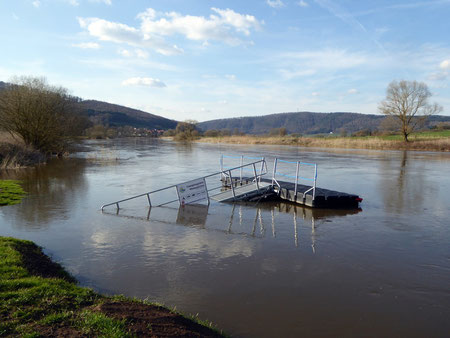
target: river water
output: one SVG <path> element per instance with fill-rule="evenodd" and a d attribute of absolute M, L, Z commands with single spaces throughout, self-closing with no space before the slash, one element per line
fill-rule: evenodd
<path fill-rule="evenodd" d="M 33 240 L 77 278 L 81 284 L 106 293 L 121 294 L 159 302 L 210 321 L 233 336 L 246 337 L 345 336 L 448 336 L 450 329 L 450 153 L 349 150 L 327 150 L 280 146 L 180 144 L 167 141 L 141 138 L 109 141 L 91 141 L 86 143 L 87 151 L 79 152 L 72 158 L 51 161 L 48 165 L 26 170 L 2 172 L 1 178 L 21 179 L 29 195 L 21 204 L 0 208 L 0 235 Z M 253 157 L 265 156 L 270 165 L 276 156 L 287 160 L 299 160 L 318 163 L 318 186 L 359 195 L 364 199 L 359 210 L 313 210 L 284 203 L 228 204 L 213 202 L 209 205 L 180 208 L 175 204 L 149 209 L 146 200 L 123 205 L 118 215 L 113 207 L 101 212 L 99 207 L 105 203 L 192 179 L 218 171 L 220 154 L 242 154 Z"/>

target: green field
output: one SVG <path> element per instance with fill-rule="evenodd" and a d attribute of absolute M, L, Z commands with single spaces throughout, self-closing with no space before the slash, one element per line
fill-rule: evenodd
<path fill-rule="evenodd" d="M 450 130 L 442 130 L 440 131 L 426 131 L 414 133 L 409 135 L 408 138 L 410 141 L 417 140 L 435 139 L 444 138 L 450 138 Z M 381 138 L 387 140 L 403 140 L 403 135 L 388 135 L 384 136 L 378 136 Z"/>

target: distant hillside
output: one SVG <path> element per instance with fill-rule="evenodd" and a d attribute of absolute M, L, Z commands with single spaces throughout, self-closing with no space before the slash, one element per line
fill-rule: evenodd
<path fill-rule="evenodd" d="M 129 126 L 137 128 L 156 129 L 172 129 L 176 127 L 177 121 L 168 119 L 163 117 L 127 107 L 94 100 L 83 100 L 79 102 L 80 113 L 87 115 L 94 124 L 100 124 L 111 127 Z M 0 80 L 0 90 L 4 89 L 8 84 Z"/>
<path fill-rule="evenodd" d="M 177 121 L 168 119 L 163 117 L 127 107 L 94 100 L 83 100 L 79 104 L 83 113 L 89 116 L 92 121 L 97 124 L 101 124 L 112 127 L 125 126 L 129 126 L 138 128 L 157 129 L 172 129 L 176 127 Z"/>
<path fill-rule="evenodd" d="M 296 113 L 282 113 L 263 116 L 220 119 L 202 122 L 197 125 L 202 131 L 215 129 L 216 130 L 228 129 L 229 131 L 238 130 L 247 134 L 264 134 L 269 133 L 272 128 L 285 128 L 288 133 L 310 134 L 329 133 L 339 133 L 344 130 L 349 133 L 367 129 L 372 131 L 377 130 L 384 116 L 342 112 L 328 113 L 298 112 Z M 432 116 L 427 124 L 431 126 L 443 121 L 450 121 L 450 117 L 444 116 Z"/>

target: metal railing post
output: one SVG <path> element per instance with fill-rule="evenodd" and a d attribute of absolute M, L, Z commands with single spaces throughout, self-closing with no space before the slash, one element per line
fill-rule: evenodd
<path fill-rule="evenodd" d="M 255 182 L 258 190 L 259 190 L 259 185 L 258 181 L 256 167 L 254 162 L 253 165 L 253 166 L 255 178 Z"/>
<path fill-rule="evenodd" d="M 147 192 L 147 197 L 150 208 L 152 206 L 150 198 L 150 194 L 148 193 Z"/>
<path fill-rule="evenodd" d="M 226 177 L 225 176 L 223 172 L 224 167 L 223 162 L 223 153 L 220 158 L 220 165 L 221 175 L 222 179 Z"/>
<path fill-rule="evenodd" d="M 294 201 L 296 201 L 297 197 L 297 189 L 298 183 L 299 167 L 300 163 L 301 162 L 297 161 L 296 170 L 295 182 L 294 197 Z"/>
<path fill-rule="evenodd" d="M 315 198 L 316 183 L 317 179 L 317 164 L 315 164 L 315 170 L 314 179 L 313 194 L 313 202 Z"/>
<path fill-rule="evenodd" d="M 241 155 L 240 162 L 240 183 L 242 186 L 242 178 L 243 166 L 242 168 L 243 164 L 244 157 L 245 156 Z"/>
<path fill-rule="evenodd" d="M 273 171 L 272 181 L 272 185 L 274 185 L 275 176 L 276 176 L 277 163 L 278 159 L 276 158 L 275 157 Z"/>
<path fill-rule="evenodd" d="M 234 186 L 232 179 L 232 177 L 231 170 L 228 171 L 229 174 L 231 186 L 232 192 L 234 199 L 236 196 Z"/>
<path fill-rule="evenodd" d="M 261 178 L 263 171 L 263 170 L 265 163 L 265 157 L 262 157 L 261 162 L 262 160 L 261 165 L 260 174 L 258 180 L 259 178 L 259 182 L 261 182 Z"/>

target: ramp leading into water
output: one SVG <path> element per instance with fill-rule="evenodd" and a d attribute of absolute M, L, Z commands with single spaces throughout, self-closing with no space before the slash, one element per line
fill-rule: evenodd
<path fill-rule="evenodd" d="M 298 161 L 288 161 L 275 158 L 272 178 L 262 178 L 267 172 L 267 165 L 264 158 L 250 163 L 243 163 L 248 159 L 254 160 L 255 158 L 240 156 L 222 156 L 220 161 L 221 171 L 185 182 L 173 185 L 160 189 L 141 194 L 103 205 L 102 210 L 106 207 L 115 205 L 118 210 L 121 203 L 145 196 L 149 206 L 160 206 L 176 202 L 182 205 L 206 202 L 209 204 L 211 199 L 218 202 L 249 201 L 259 201 L 264 198 L 271 197 L 314 208 L 358 208 L 362 199 L 357 195 L 340 192 L 316 187 L 317 175 L 317 164 Z M 158 193 L 171 191 L 175 199 L 154 202 L 155 196 Z M 238 159 L 241 165 L 234 167 L 227 167 L 224 163 L 225 158 Z M 216 184 L 220 180 L 220 186 L 211 187 L 209 179 L 217 176 Z M 250 171 L 252 176 L 243 176 Z M 282 177 L 290 181 L 284 181 L 279 178 Z M 300 185 L 299 180 L 306 183 Z"/>
<path fill-rule="evenodd" d="M 233 187 L 219 193 L 209 197 L 212 199 L 219 202 L 227 202 L 245 200 L 251 199 L 262 195 L 266 192 L 271 191 L 273 187 L 271 183 L 267 182 L 262 182 L 262 181 L 258 183 L 258 187 L 255 183 L 246 184 L 239 186 Z"/>

